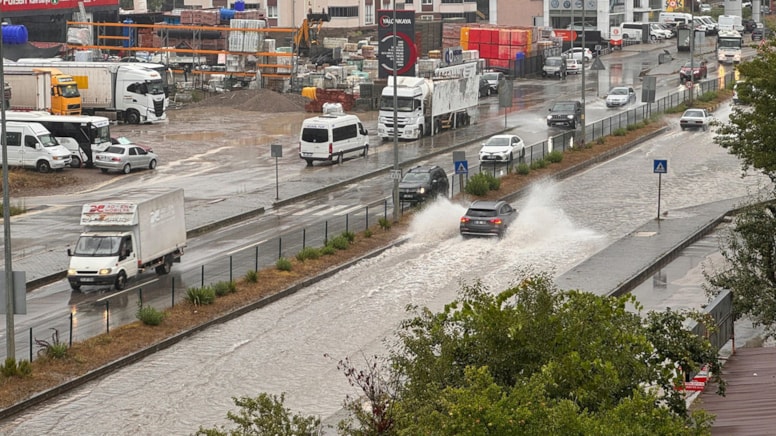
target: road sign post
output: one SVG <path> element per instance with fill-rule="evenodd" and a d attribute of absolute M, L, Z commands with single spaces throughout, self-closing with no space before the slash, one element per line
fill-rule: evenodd
<path fill-rule="evenodd" d="M 271 157 L 275 157 L 275 162 L 276 184 L 276 200 L 279 200 L 279 188 L 278 165 L 278 158 L 282 157 L 282 144 L 271 144 Z"/>
<path fill-rule="evenodd" d="M 657 219 L 660 220 L 660 214 L 661 192 L 662 178 L 662 174 L 667 173 L 667 160 L 657 160 L 657 159 L 653 161 L 653 173 L 657 173 L 659 175 L 658 190 L 657 216 Z"/>

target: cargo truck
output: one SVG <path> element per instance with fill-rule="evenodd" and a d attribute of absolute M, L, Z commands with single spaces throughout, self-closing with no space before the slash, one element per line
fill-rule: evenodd
<path fill-rule="evenodd" d="M 162 77 L 158 71 L 140 64 L 108 62 L 79 62 L 59 61 L 48 59 L 21 59 L 17 62 L 4 64 L 6 71 L 28 71 L 34 68 L 56 68 L 63 73 L 71 76 L 77 84 L 82 100 L 82 113 L 89 115 L 101 115 L 131 124 L 162 121 L 166 119 L 168 102 Z"/>
<path fill-rule="evenodd" d="M 396 108 L 396 121 L 397 137 L 403 139 L 418 139 L 425 135 L 435 134 L 445 129 L 468 125 L 478 119 L 478 105 L 480 74 L 465 76 L 434 77 L 430 79 L 411 77 L 397 77 L 396 82 L 397 103 Z M 393 137 L 394 131 L 394 107 L 393 103 L 394 87 L 393 77 L 389 77 L 387 85 L 382 91 L 378 116 L 378 134 L 384 142 Z"/>
<path fill-rule="evenodd" d="M 186 245 L 186 232 L 184 212 L 184 194 L 182 189 L 168 190 L 145 190 L 127 193 L 127 198 L 94 202 L 83 205 L 80 222 L 84 229 L 73 250 L 68 248 L 67 253 L 70 258 L 67 276 L 71 289 L 78 291 L 82 285 L 111 285 L 117 290 L 125 289 L 127 282 L 146 270 L 154 268 L 156 273 L 161 275 L 169 273 L 173 263 L 179 262 Z"/>
<path fill-rule="evenodd" d="M 76 83 L 71 76 L 62 73 L 54 68 L 34 68 L 29 71 L 6 71 L 5 78 L 11 86 L 17 90 L 15 97 L 10 105 L 10 109 L 17 110 L 47 111 L 52 114 L 61 115 L 81 115 L 81 98 Z"/>

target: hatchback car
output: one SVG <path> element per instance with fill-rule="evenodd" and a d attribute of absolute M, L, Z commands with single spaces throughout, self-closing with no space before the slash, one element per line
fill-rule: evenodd
<path fill-rule="evenodd" d="M 583 61 L 587 62 L 593 59 L 593 54 L 591 50 L 587 48 L 578 47 L 574 47 L 562 53 L 566 58 L 572 58 L 580 60 L 585 60 Z"/>
<path fill-rule="evenodd" d="M 580 60 L 572 58 L 566 58 L 566 68 L 567 74 L 579 74 L 582 72 L 583 64 Z"/>
<path fill-rule="evenodd" d="M 631 103 L 636 101 L 636 93 L 632 87 L 615 87 L 610 90 L 606 97 L 606 107 L 612 107 L 625 106 Z"/>
<path fill-rule="evenodd" d="M 488 71 L 483 73 L 482 77 L 489 83 L 491 90 L 490 94 L 494 94 L 498 93 L 498 89 L 500 81 L 505 79 L 504 73 L 495 71 Z"/>
<path fill-rule="evenodd" d="M 711 122 L 711 117 L 705 109 L 700 109 L 694 108 L 692 109 L 687 109 L 680 118 L 680 126 L 682 130 L 689 128 L 702 129 L 700 130 L 707 131 Z"/>
<path fill-rule="evenodd" d="M 461 235 L 465 237 L 470 236 L 496 236 L 500 238 L 504 236 L 508 228 L 514 221 L 518 215 L 518 211 L 504 201 L 474 201 L 470 206 L 465 214 L 460 220 L 459 230 Z"/>
<path fill-rule="evenodd" d="M 111 170 L 116 170 L 127 174 L 136 168 L 147 168 L 152 170 L 156 168 L 158 159 L 157 155 L 151 151 L 147 151 L 140 146 L 131 144 L 129 145 L 115 144 L 108 147 L 105 151 L 97 153 L 94 160 L 94 166 L 101 169 L 104 174 Z"/>
<path fill-rule="evenodd" d="M 525 145 L 523 140 L 517 135 L 495 135 L 483 143 L 479 155 L 480 162 L 511 162 L 515 157 L 522 158 L 525 152 Z"/>
<path fill-rule="evenodd" d="M 447 196 L 449 188 L 449 183 L 448 178 L 445 172 L 441 167 L 435 165 L 433 166 L 417 166 L 411 169 L 404 175 L 399 184 L 399 200 L 403 203 L 417 204 L 438 196 Z"/>

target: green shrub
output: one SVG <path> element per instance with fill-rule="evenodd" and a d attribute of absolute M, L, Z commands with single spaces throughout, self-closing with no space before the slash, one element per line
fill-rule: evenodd
<path fill-rule="evenodd" d="M 32 374 L 32 369 L 31 362 L 27 360 L 20 360 L 17 365 L 17 375 L 22 376 L 28 376 Z"/>
<path fill-rule="evenodd" d="M 631 124 L 627 125 L 626 130 L 629 131 L 633 131 L 638 129 L 641 127 L 640 123 L 634 123 L 636 124 Z"/>
<path fill-rule="evenodd" d="M 20 377 L 29 376 L 32 372 L 32 367 L 30 361 L 26 360 L 21 360 L 17 363 L 14 359 L 9 357 L 10 358 L 6 358 L 4 365 L 0 368 L 0 372 L 3 376 L 8 377 Z"/>
<path fill-rule="evenodd" d="M 530 170 L 530 166 L 525 163 L 521 163 L 516 166 L 516 173 L 521 175 L 525 175 L 529 174 Z"/>
<path fill-rule="evenodd" d="M 187 288 L 186 300 L 196 306 L 203 305 L 208 305 L 213 303 L 216 298 L 216 294 L 213 288 L 209 286 L 199 288 L 193 287 Z"/>
<path fill-rule="evenodd" d="M 158 310 L 153 307 L 148 305 L 144 306 L 140 305 L 137 312 L 136 316 L 143 324 L 151 326 L 156 326 L 160 325 L 165 318 L 167 313 Z"/>
<path fill-rule="evenodd" d="M 383 217 L 384 218 L 380 218 L 378 222 L 381 229 L 386 230 L 390 229 L 392 225 L 391 221 L 387 218 Z"/>
<path fill-rule="evenodd" d="M 612 133 L 613 136 L 624 136 L 627 134 L 627 130 L 623 128 L 619 128 L 615 130 Z"/>
<path fill-rule="evenodd" d="M 551 152 L 544 158 L 550 163 L 560 163 L 563 159 L 563 154 L 560 150 L 555 150 Z"/>
<path fill-rule="evenodd" d="M 341 235 L 336 237 L 331 241 L 331 246 L 338 250 L 345 250 L 349 247 L 350 243 L 348 239 L 345 236 Z"/>
<path fill-rule="evenodd" d="M 705 102 L 709 102 L 714 100 L 718 97 L 718 93 L 715 91 L 709 91 L 697 97 L 697 100 L 700 101 Z"/>
<path fill-rule="evenodd" d="M 258 273 L 257 271 L 252 269 L 247 271 L 244 278 L 245 278 L 246 282 L 251 283 L 257 283 L 258 281 Z"/>
<path fill-rule="evenodd" d="M 320 250 L 316 248 L 312 247 L 306 247 L 296 254 L 296 259 L 302 262 L 308 259 L 314 260 L 320 257 Z"/>
<path fill-rule="evenodd" d="M 42 355 L 49 358 L 55 359 L 59 359 L 63 358 L 67 355 L 68 345 L 59 340 L 59 334 L 57 329 L 52 328 L 53 331 L 51 341 L 35 339 L 35 343 L 39 346 L 38 355 Z"/>
<path fill-rule="evenodd" d="M 482 177 L 477 177 L 480 175 L 478 174 L 469 179 L 465 187 L 465 193 L 476 196 L 482 196 L 486 194 L 490 189 L 489 184 L 486 178 Z"/>
<path fill-rule="evenodd" d="M 355 234 L 354 232 L 346 231 L 342 233 L 341 236 L 347 239 L 349 243 L 353 243 L 355 240 Z"/>
<path fill-rule="evenodd" d="M 370 238 L 374 235 L 373 234 L 371 230 L 372 229 L 366 229 L 363 234 L 365 238 Z"/>
<path fill-rule="evenodd" d="M 214 284 L 213 287 L 215 294 L 220 297 L 232 293 L 236 292 L 236 283 L 233 281 L 222 281 Z"/>
<path fill-rule="evenodd" d="M 489 190 L 495 191 L 499 189 L 500 187 L 501 179 L 496 177 L 493 175 L 489 173 L 484 173 L 487 181 L 488 181 L 488 184 Z"/>
<path fill-rule="evenodd" d="M 602 136 L 597 138 L 596 142 L 598 145 L 602 145 L 605 144 L 605 137 Z"/>
<path fill-rule="evenodd" d="M 276 268 L 281 271 L 291 271 L 292 269 L 292 264 L 290 260 L 286 258 L 282 257 L 276 261 Z"/>
<path fill-rule="evenodd" d="M 331 255 L 335 254 L 337 250 L 330 244 L 325 246 L 320 250 L 320 251 L 322 255 Z"/>
<path fill-rule="evenodd" d="M 544 159 L 540 159 L 532 162 L 530 166 L 531 170 L 536 170 L 544 168 L 548 165 L 546 160 Z"/>
<path fill-rule="evenodd" d="M 666 114 L 670 114 L 683 113 L 687 108 L 687 106 L 685 102 L 683 102 L 678 105 L 672 108 L 667 108 L 665 111 Z"/>

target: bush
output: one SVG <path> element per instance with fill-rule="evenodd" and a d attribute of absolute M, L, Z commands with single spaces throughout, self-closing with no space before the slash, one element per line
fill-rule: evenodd
<path fill-rule="evenodd" d="M 338 250 L 345 250 L 349 247 L 350 243 L 350 242 L 345 236 L 341 235 L 336 237 L 331 241 L 331 246 Z"/>
<path fill-rule="evenodd" d="M 237 288 L 236 287 L 236 283 L 233 281 L 221 281 L 213 285 L 213 288 L 216 295 L 220 297 L 232 293 L 236 292 Z"/>
<path fill-rule="evenodd" d="M 52 328 L 53 332 L 51 341 L 35 339 L 35 343 L 39 346 L 38 355 L 43 355 L 46 357 L 54 359 L 59 359 L 63 358 L 67 355 L 68 345 L 59 341 L 59 334 L 57 329 Z"/>
<path fill-rule="evenodd" d="M 347 239 L 349 243 L 353 243 L 355 240 L 355 234 L 354 232 L 346 231 L 342 233 L 341 236 Z"/>
<path fill-rule="evenodd" d="M 536 170 L 545 168 L 548 165 L 546 160 L 544 159 L 538 159 L 540 160 L 533 161 L 530 166 L 531 170 Z"/>
<path fill-rule="evenodd" d="M 21 360 L 17 363 L 14 359 L 9 357 L 10 358 L 6 358 L 5 363 L 0 369 L 0 373 L 5 377 L 25 376 L 29 376 L 32 372 L 32 367 L 30 362 L 26 360 Z"/>
<path fill-rule="evenodd" d="M 296 259 L 302 262 L 308 259 L 312 259 L 312 260 L 320 258 L 320 250 L 316 248 L 312 247 L 306 247 L 296 254 Z"/>
<path fill-rule="evenodd" d="M 678 105 L 678 106 L 671 108 L 667 108 L 665 111 L 666 114 L 673 114 L 680 113 L 684 112 L 687 108 L 687 104 L 683 102 Z"/>
<path fill-rule="evenodd" d="M 201 288 L 191 287 L 187 289 L 186 300 L 195 306 L 212 304 L 216 298 L 215 290 L 211 287 L 207 286 Z"/>
<path fill-rule="evenodd" d="M 612 133 L 613 136 L 624 136 L 627 134 L 627 130 L 623 128 L 619 128 L 615 130 Z"/>
<path fill-rule="evenodd" d="M 703 102 L 709 102 L 714 100 L 718 97 L 718 93 L 715 91 L 709 91 L 697 97 L 697 100 Z"/>
<path fill-rule="evenodd" d="M 386 230 L 390 229 L 392 225 L 391 221 L 387 218 L 383 217 L 384 218 L 380 218 L 378 222 L 381 229 Z"/>
<path fill-rule="evenodd" d="M 555 150 L 551 152 L 544 158 L 550 163 L 560 163 L 563 159 L 563 154 L 560 150 Z"/>
<path fill-rule="evenodd" d="M 244 278 L 246 282 L 251 283 L 257 283 L 258 281 L 258 273 L 257 271 L 252 269 L 247 271 Z"/>
<path fill-rule="evenodd" d="M 470 195 L 481 196 L 485 195 L 489 190 L 489 183 L 485 178 L 481 177 L 477 177 L 479 174 L 470 178 L 468 182 L 465 187 L 465 192 Z"/>
<path fill-rule="evenodd" d="M 636 123 L 634 124 L 630 124 L 626 126 L 627 131 L 633 131 L 638 129 L 641 127 L 640 123 Z"/>
<path fill-rule="evenodd" d="M 363 234 L 365 238 L 371 238 L 373 235 L 373 231 L 372 233 L 371 229 L 366 229 Z"/>
<path fill-rule="evenodd" d="M 325 246 L 320 250 L 320 251 L 322 255 L 331 255 L 335 254 L 337 250 L 330 244 Z"/>
<path fill-rule="evenodd" d="M 516 166 L 516 173 L 520 175 L 525 175 L 529 174 L 530 170 L 530 166 L 525 163 L 521 163 Z"/>
<path fill-rule="evenodd" d="M 281 271 L 291 271 L 292 269 L 292 264 L 290 260 L 286 258 L 282 257 L 276 261 L 276 268 Z"/>
<path fill-rule="evenodd" d="M 596 142 L 598 145 L 602 145 L 605 144 L 605 137 L 602 136 L 597 138 Z"/>
<path fill-rule="evenodd" d="M 158 310 L 153 307 L 148 305 L 144 306 L 141 305 L 138 309 L 136 316 L 143 324 L 151 326 L 156 326 L 160 325 L 166 316 L 166 313 Z"/>

